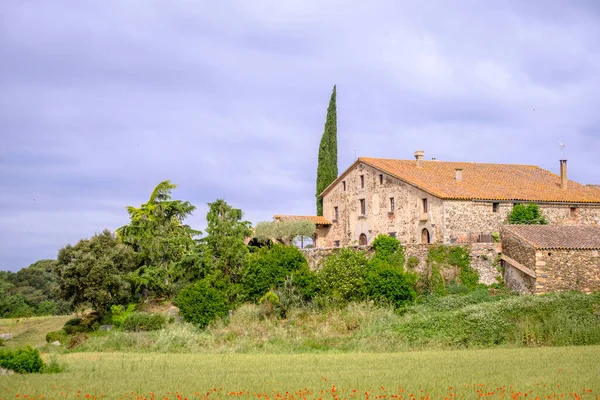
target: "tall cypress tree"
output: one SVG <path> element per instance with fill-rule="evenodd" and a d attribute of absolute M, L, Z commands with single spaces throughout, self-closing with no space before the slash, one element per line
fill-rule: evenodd
<path fill-rule="evenodd" d="M 316 184 L 316 193 L 317 213 L 318 217 L 323 215 L 323 200 L 320 195 L 337 177 L 338 173 L 337 152 L 337 125 L 336 102 L 336 86 L 334 85 L 327 112 L 326 120 L 323 134 L 321 139 L 318 156 L 318 162 Z"/>

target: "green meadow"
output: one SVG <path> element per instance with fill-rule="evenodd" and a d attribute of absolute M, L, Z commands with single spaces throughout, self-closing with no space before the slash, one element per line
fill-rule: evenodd
<path fill-rule="evenodd" d="M 67 368 L 63 373 L 0 376 L 0 399 L 31 398 L 41 399 L 78 398 L 166 398 L 170 399 L 206 397 L 211 398 L 243 397 L 288 398 L 374 398 L 381 396 L 388 398 L 459 398 L 472 399 L 484 394 L 492 398 L 554 398 L 560 397 L 597 399 L 600 395 L 600 346 L 595 346 L 572 347 L 464 350 L 391 353 L 303 354 L 189 354 L 90 353 L 59 354 L 54 357 Z"/>

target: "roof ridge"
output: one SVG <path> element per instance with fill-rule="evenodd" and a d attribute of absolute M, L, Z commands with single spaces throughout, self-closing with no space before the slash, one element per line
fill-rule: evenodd
<path fill-rule="evenodd" d="M 473 161 L 448 161 L 436 159 L 437 160 L 421 160 L 424 162 L 447 163 L 473 164 L 484 165 L 497 165 L 504 166 L 508 165 L 513 166 L 517 166 L 532 167 L 537 168 L 541 170 L 551 172 L 537 165 L 531 164 L 500 163 L 481 162 Z M 414 159 L 397 159 L 393 158 L 371 157 L 358 157 L 358 161 L 367 160 L 380 160 L 393 161 L 414 162 Z"/>

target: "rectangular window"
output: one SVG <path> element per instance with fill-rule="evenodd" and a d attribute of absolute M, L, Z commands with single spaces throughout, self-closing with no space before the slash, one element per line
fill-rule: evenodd
<path fill-rule="evenodd" d="M 494 203 L 492 204 L 493 212 L 496 213 L 497 213 L 499 209 L 499 203 Z"/>
<path fill-rule="evenodd" d="M 334 221 L 337 221 L 339 216 L 339 211 L 337 206 L 335 207 L 334 208 Z"/>
<path fill-rule="evenodd" d="M 395 201 L 393 197 L 391 198 L 390 199 L 390 212 L 394 212 L 395 210 Z"/>
<path fill-rule="evenodd" d="M 334 242 L 334 246 L 336 247 L 340 247 L 340 242 L 341 241 L 337 240 L 335 241 Z"/>
<path fill-rule="evenodd" d="M 364 175 L 360 175 L 361 188 L 364 188 Z"/>
<path fill-rule="evenodd" d="M 428 213 L 428 205 L 427 198 L 423 198 L 422 201 L 422 209 L 423 213 Z"/>
<path fill-rule="evenodd" d="M 394 238 L 396 238 L 396 232 L 389 232 L 388 235 Z"/>
<path fill-rule="evenodd" d="M 574 218 L 573 219 L 577 217 L 577 207 L 570 207 L 570 218 Z"/>
<path fill-rule="evenodd" d="M 366 214 L 366 203 L 365 199 L 360 199 L 360 211 L 362 216 L 365 216 Z"/>
<path fill-rule="evenodd" d="M 344 191 L 346 191 L 346 181 L 342 181 L 343 192 Z"/>
<path fill-rule="evenodd" d="M 383 185 L 383 174 L 381 174 L 380 173 L 379 178 L 380 185 Z"/>

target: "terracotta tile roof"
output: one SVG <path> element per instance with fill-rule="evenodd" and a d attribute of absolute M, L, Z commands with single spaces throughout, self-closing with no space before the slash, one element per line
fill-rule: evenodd
<path fill-rule="evenodd" d="M 535 248 L 540 249 L 588 249 L 600 250 L 600 226 L 567 226 L 545 225 L 507 225 L 503 229 L 513 233 Z"/>
<path fill-rule="evenodd" d="M 600 203 L 600 189 L 590 185 L 583 185 L 573 181 L 568 181 L 567 190 L 561 189 L 559 176 L 537 166 L 512 164 L 496 164 L 461 162 L 423 161 L 422 168 L 417 168 L 415 160 L 405 160 L 370 158 L 361 157 L 353 165 L 322 193 L 323 196 L 348 172 L 356 165 L 362 162 L 421 189 L 443 199 L 526 201 L 551 202 Z M 462 181 L 455 180 L 456 172 L 458 168 L 462 169 Z"/>
<path fill-rule="evenodd" d="M 312 222 L 316 225 L 331 225 L 331 222 L 324 217 L 322 216 L 306 216 L 284 215 L 276 215 L 275 214 L 274 219 L 279 220 L 307 220 Z"/>

